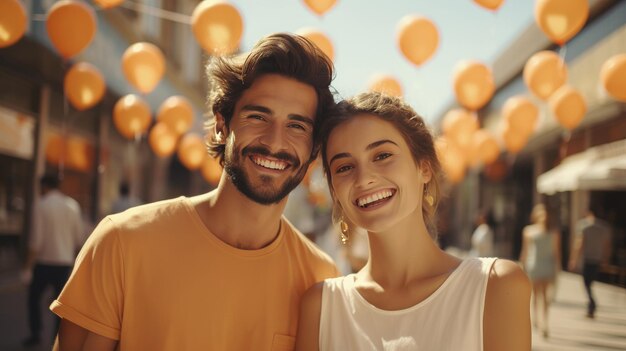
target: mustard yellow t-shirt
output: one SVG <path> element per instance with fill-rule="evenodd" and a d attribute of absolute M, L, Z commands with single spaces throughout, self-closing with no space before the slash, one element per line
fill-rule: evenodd
<path fill-rule="evenodd" d="M 104 219 L 92 234 L 78 256 L 72 275 L 59 297 L 51 304 L 51 310 L 58 315 L 86 329 L 109 338 L 119 340 L 120 350 L 292 350 L 296 333 L 300 298 L 304 291 L 315 283 L 339 274 L 331 259 L 295 230 L 289 222 L 283 218 L 278 236 L 269 246 L 258 250 L 240 250 L 225 244 L 208 231 L 188 199 L 182 197 L 139 207 Z"/>

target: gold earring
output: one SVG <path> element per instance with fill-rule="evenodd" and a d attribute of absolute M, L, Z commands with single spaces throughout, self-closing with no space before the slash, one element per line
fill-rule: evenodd
<path fill-rule="evenodd" d="M 348 235 L 349 226 L 348 225 L 344 220 L 342 216 L 339 223 L 340 227 L 340 236 L 342 244 L 347 244 L 349 238 Z"/>
<path fill-rule="evenodd" d="M 434 203 L 434 199 L 433 195 L 430 194 L 426 188 L 425 187 L 424 194 L 424 199 L 428 204 L 428 205 L 432 207 Z"/>

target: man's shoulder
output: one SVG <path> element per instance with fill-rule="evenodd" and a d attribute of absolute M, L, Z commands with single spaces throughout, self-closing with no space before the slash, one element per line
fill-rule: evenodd
<path fill-rule="evenodd" d="M 120 213 L 113 214 L 106 217 L 114 227 L 121 231 L 126 232 L 128 231 L 135 232 L 143 228 L 166 228 L 169 222 L 178 225 L 184 225 L 190 221 L 185 218 L 190 214 L 188 206 L 184 197 L 177 198 L 169 199 L 137 206 Z"/>
<path fill-rule="evenodd" d="M 305 260 L 309 261 L 313 261 L 323 265 L 326 265 L 335 269 L 335 264 L 332 258 L 304 235 L 287 220 L 283 217 L 281 220 L 285 228 L 285 240 L 288 246 L 289 251 L 295 253 Z"/>

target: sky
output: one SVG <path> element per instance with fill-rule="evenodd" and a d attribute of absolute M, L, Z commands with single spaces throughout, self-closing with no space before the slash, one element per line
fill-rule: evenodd
<path fill-rule="evenodd" d="M 367 89 L 369 81 L 374 74 L 386 74 L 395 77 L 402 85 L 406 101 L 431 123 L 443 114 L 454 101 L 452 86 L 452 77 L 455 65 L 462 60 L 477 60 L 489 65 L 533 22 L 534 0 L 504 0 L 502 6 L 495 12 L 486 9 L 469 0 L 337 0 L 336 5 L 321 17 L 307 8 L 303 0 L 229 0 L 240 11 L 244 22 L 244 33 L 241 45 L 242 52 L 249 51 L 260 38 L 268 34 L 281 31 L 296 32 L 303 28 L 314 28 L 326 34 L 334 45 L 336 76 L 333 85 L 342 97 L 349 97 Z M 396 38 L 397 25 L 405 15 L 418 15 L 426 17 L 435 23 L 439 31 L 439 46 L 430 60 L 418 67 L 406 60 L 397 47 Z"/>

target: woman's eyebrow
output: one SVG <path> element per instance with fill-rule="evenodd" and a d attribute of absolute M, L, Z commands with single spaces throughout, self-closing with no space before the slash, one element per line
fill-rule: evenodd
<path fill-rule="evenodd" d="M 366 150 L 368 151 L 386 143 L 390 143 L 394 145 L 398 146 L 398 144 L 388 139 L 385 139 L 377 141 L 371 143 L 366 146 Z M 332 164 L 336 159 L 352 157 L 350 153 L 344 153 L 346 152 L 342 153 L 339 153 L 335 155 L 330 159 L 329 164 Z"/>

